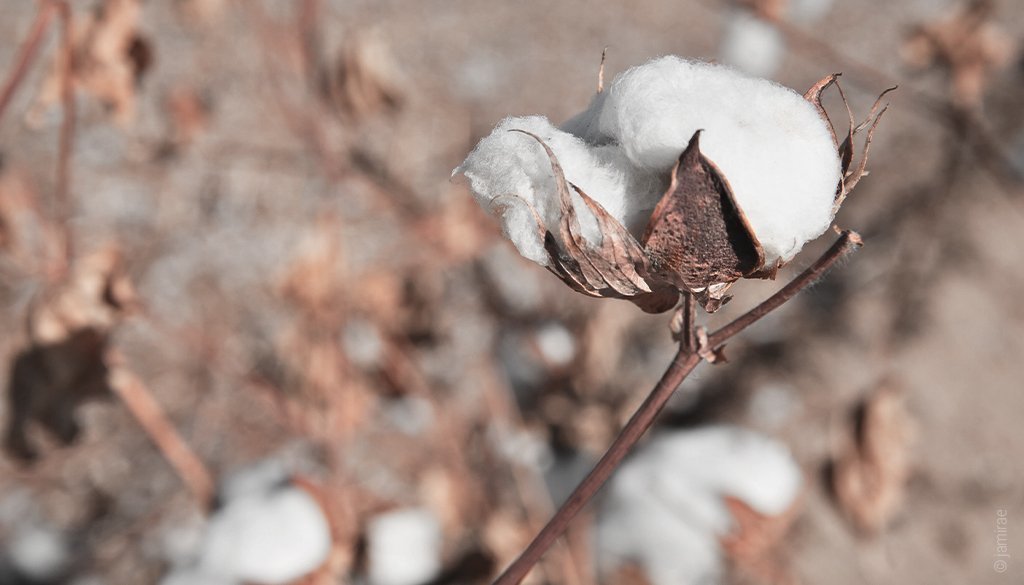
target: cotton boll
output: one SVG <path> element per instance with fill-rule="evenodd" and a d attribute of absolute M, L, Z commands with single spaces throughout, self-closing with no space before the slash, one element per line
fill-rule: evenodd
<path fill-rule="evenodd" d="M 7 551 L 10 563 L 20 574 L 40 582 L 45 582 L 56 578 L 66 570 L 70 560 L 70 555 L 67 545 L 62 535 L 53 530 L 36 526 L 28 526 L 19 530 L 14 534 Z"/>
<path fill-rule="evenodd" d="M 563 170 L 566 180 L 575 185 L 603 207 L 608 213 L 621 222 L 627 213 L 627 186 L 631 184 L 627 159 L 607 150 L 596 153 L 578 137 L 554 127 L 545 117 L 506 118 L 480 143 L 455 172 L 465 174 L 479 203 L 500 216 L 504 231 L 523 256 L 543 265 L 548 263 L 541 236 L 537 232 L 537 224 L 527 204 L 537 212 L 546 229 L 555 234 L 559 233 L 560 203 L 550 161 L 540 144 L 533 137 L 511 130 L 524 130 L 535 134 L 551 148 Z M 590 243 L 599 244 L 602 238 L 596 220 L 577 194 L 571 193 L 583 235 Z"/>
<path fill-rule="evenodd" d="M 369 563 L 368 574 L 370 585 L 422 585 L 437 576 L 441 568 L 441 552 L 443 543 L 440 523 L 434 515 L 424 509 L 401 509 L 374 517 L 367 526 L 368 558 Z"/>
<path fill-rule="evenodd" d="M 723 497 L 736 497 L 764 516 L 777 516 L 786 511 L 798 496 L 802 481 L 800 471 L 787 449 L 779 443 L 752 432 L 733 427 L 722 426 L 665 434 L 654 438 L 623 466 L 612 479 L 598 515 L 598 545 L 603 571 L 610 571 L 624 561 L 634 561 L 643 566 L 654 585 L 682 583 L 717 583 L 722 571 L 719 540 L 736 528 Z"/>
<path fill-rule="evenodd" d="M 246 494 L 232 500 L 211 517 L 197 569 L 209 575 L 242 581 L 271 584 L 286 583 L 309 573 L 324 563 L 330 550 L 331 540 L 329 525 L 323 511 L 313 497 L 300 487 L 288 486 L 268 493 Z"/>
<path fill-rule="evenodd" d="M 787 509 L 797 497 L 802 484 L 802 478 L 799 468 L 784 445 L 761 435 L 735 427 L 722 426 L 665 435 L 652 442 L 644 452 L 644 458 L 662 472 L 656 474 L 656 490 L 670 502 L 675 501 L 684 506 L 690 502 L 689 495 L 697 493 L 728 495 L 741 499 L 759 513 L 769 516 L 779 515 Z M 727 531 L 731 523 L 723 507 L 702 506 L 693 510 L 693 517 L 719 534 Z"/>
<path fill-rule="evenodd" d="M 719 55 L 722 62 L 735 67 L 748 74 L 764 77 L 773 77 L 785 56 L 785 41 L 780 31 L 771 23 L 746 10 L 734 10 L 729 13 L 725 25 Z"/>
<path fill-rule="evenodd" d="M 576 355 L 576 342 L 571 332 L 566 329 L 564 325 L 556 322 L 549 322 L 540 327 L 537 331 L 535 337 L 538 350 L 545 361 L 553 366 L 560 367 L 568 365 Z"/>
<path fill-rule="evenodd" d="M 709 585 L 719 583 L 722 572 L 722 555 L 717 538 L 702 527 L 695 525 L 658 499 L 650 497 L 649 469 L 628 463 L 618 470 L 609 485 L 598 515 L 597 531 L 598 569 L 605 574 L 611 574 L 618 566 L 631 561 L 642 567 L 653 585 L 673 585 L 680 584 Z"/>
<path fill-rule="evenodd" d="M 738 204 L 747 217 L 765 252 L 767 264 L 791 259 L 807 241 L 821 235 L 831 222 L 834 195 L 840 176 L 839 159 L 829 131 L 815 108 L 797 92 L 765 80 L 752 78 L 727 67 L 683 60 L 669 55 L 617 75 L 607 92 L 596 129 L 583 137 L 592 141 L 615 140 L 635 166 L 663 173 L 669 171 L 696 131 L 702 129 L 701 148 L 704 155 L 718 166 L 732 188 Z"/>

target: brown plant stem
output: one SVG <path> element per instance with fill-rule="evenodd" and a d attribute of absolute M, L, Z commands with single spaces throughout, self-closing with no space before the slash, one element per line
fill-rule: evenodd
<path fill-rule="evenodd" d="M 854 231 L 844 230 L 837 241 L 815 262 L 785 286 L 760 304 L 708 336 L 709 349 L 718 348 L 726 341 L 773 311 L 792 298 L 802 290 L 817 281 L 840 259 L 863 244 L 862 238 Z"/>
<path fill-rule="evenodd" d="M 176 472 L 203 510 L 208 510 L 213 501 L 214 489 L 214 480 L 209 470 L 176 429 L 150 391 L 138 377 L 124 367 L 115 367 L 111 373 L 110 383 L 113 390 Z"/>
<path fill-rule="evenodd" d="M 694 347 L 693 299 L 691 295 L 684 295 L 681 324 L 691 329 L 679 331 L 679 349 L 666 371 L 648 396 L 630 419 L 593 469 L 576 488 L 547 524 L 513 563 L 494 581 L 494 585 L 518 585 L 553 543 L 564 533 L 572 519 L 593 497 L 649 428 L 676 390 L 700 362 L 707 349 L 716 348 L 792 298 L 799 292 L 816 281 L 839 260 L 862 244 L 861 236 L 851 231 L 843 231 L 837 241 L 813 264 L 788 284 L 763 302 L 709 336 L 706 348 Z"/>
<path fill-rule="evenodd" d="M 36 17 L 28 34 L 24 41 L 18 54 L 13 68 L 0 93 L 0 118 L 1 120 L 5 111 L 17 89 L 20 85 L 36 56 L 45 32 L 54 13 L 54 5 L 48 1 L 42 1 L 39 5 Z"/>

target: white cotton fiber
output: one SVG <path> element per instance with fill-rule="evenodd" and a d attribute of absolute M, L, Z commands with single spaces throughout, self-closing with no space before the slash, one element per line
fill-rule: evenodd
<path fill-rule="evenodd" d="M 724 25 L 719 53 L 721 62 L 734 67 L 748 74 L 763 77 L 773 77 L 781 64 L 785 54 L 785 40 L 775 25 L 757 16 L 748 10 L 734 9 L 728 12 Z"/>
<path fill-rule="evenodd" d="M 635 166 L 662 172 L 670 170 L 696 130 L 703 130 L 700 143 L 702 152 L 719 167 L 731 186 L 738 203 L 765 249 L 766 263 L 793 258 L 805 242 L 823 233 L 831 223 L 834 195 L 840 176 L 839 159 L 828 129 L 815 108 L 797 92 L 769 81 L 750 77 L 726 67 L 667 56 L 633 68 L 616 77 L 602 102 L 597 127 L 582 138 L 595 143 L 617 142 Z"/>
<path fill-rule="evenodd" d="M 722 570 L 719 540 L 733 530 L 734 524 L 723 499 L 726 495 L 738 498 L 764 516 L 782 515 L 798 497 L 802 482 L 800 470 L 785 446 L 766 437 L 735 427 L 721 426 L 665 434 L 655 437 L 615 473 L 609 485 L 598 516 L 598 545 L 602 571 L 608 571 L 625 561 L 636 562 L 643 567 L 654 585 L 667 585 L 679 583 L 717 583 Z"/>
<path fill-rule="evenodd" d="M 823 18 L 831 8 L 835 0 L 789 0 L 787 4 L 786 15 L 788 19 L 796 23 L 807 24 L 815 23 Z"/>
<path fill-rule="evenodd" d="M 635 201 L 630 195 L 638 189 L 650 189 L 659 182 L 647 172 L 634 176 L 629 158 L 615 145 L 593 147 L 574 135 L 554 127 L 545 117 L 507 117 L 488 136 L 484 138 L 456 171 L 465 174 L 476 197 L 484 208 L 493 211 L 501 210 L 502 225 L 506 234 L 524 256 L 543 265 L 547 265 L 547 257 L 532 214 L 523 202 L 532 205 L 548 230 L 559 235 L 560 206 L 550 162 L 541 145 L 532 137 L 511 130 L 525 130 L 538 136 L 552 149 L 567 179 L 596 201 L 611 215 L 628 226 L 636 214 Z M 577 195 L 573 193 L 575 208 L 579 216 L 584 238 L 595 244 L 600 244 L 601 238 L 596 221 Z M 657 197 L 648 205 L 652 210 Z"/>
<path fill-rule="evenodd" d="M 55 579 L 66 569 L 70 560 L 70 552 L 63 536 L 56 531 L 39 526 L 24 526 L 17 530 L 13 536 L 6 552 L 12 565 L 22 574 L 34 580 L 43 582 Z"/>
<path fill-rule="evenodd" d="M 393 511 L 374 517 L 369 523 L 366 533 L 368 548 L 368 577 L 371 585 L 421 585 L 433 579 L 440 572 L 443 541 L 440 523 L 434 515 L 425 509 L 410 508 Z"/>
<path fill-rule="evenodd" d="M 643 234 L 653 210 L 668 186 L 670 171 L 696 130 L 702 130 L 701 151 L 721 169 L 764 249 L 767 265 L 790 260 L 806 242 L 823 233 L 831 223 L 835 193 L 840 177 L 839 159 L 828 128 L 814 107 L 793 90 L 722 66 L 670 57 L 660 58 L 622 73 L 586 109 L 557 129 L 544 117 L 508 117 L 483 139 L 456 172 L 464 172 L 480 205 L 500 217 L 504 231 L 523 256 L 545 266 L 550 262 L 530 206 L 535 209 L 543 226 L 559 238 L 559 204 L 549 160 L 535 140 L 511 129 L 527 130 L 541 137 L 555 153 L 568 180 L 583 190 L 636 236 Z M 746 19 L 738 25 L 738 57 L 748 68 L 767 71 L 781 58 L 781 42 L 772 31 Z M 577 197 L 574 202 L 586 240 L 601 243 L 596 222 Z"/>
<path fill-rule="evenodd" d="M 330 528 L 323 511 L 313 497 L 303 489 L 290 485 L 262 493 L 248 493 L 231 500 L 211 517 L 197 567 L 198 572 L 211 576 L 246 582 L 270 584 L 286 583 L 310 573 L 326 561 L 331 545 Z"/>

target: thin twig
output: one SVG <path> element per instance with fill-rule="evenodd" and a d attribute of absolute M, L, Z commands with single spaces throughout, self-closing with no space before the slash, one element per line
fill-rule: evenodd
<path fill-rule="evenodd" d="M 114 391 L 180 477 L 204 511 L 211 505 L 214 492 L 214 482 L 211 473 L 178 432 L 150 391 L 134 374 L 123 367 L 117 367 L 111 372 L 110 383 Z"/>
<path fill-rule="evenodd" d="M 701 354 L 718 347 L 727 340 L 794 297 L 801 290 L 812 284 L 840 259 L 862 244 L 860 236 L 853 231 L 843 231 L 834 245 L 809 268 L 764 302 L 710 336 L 708 347 L 693 349 L 693 338 L 692 296 L 685 295 L 682 322 L 690 327 L 691 331 L 680 331 L 679 348 L 668 368 L 652 391 L 627 423 L 601 459 L 524 551 L 495 581 L 493 585 L 518 585 L 553 543 L 564 533 L 572 519 L 593 497 L 653 423 L 671 396 L 702 359 Z"/>
<path fill-rule="evenodd" d="M 36 56 L 47 27 L 53 15 L 54 4 L 45 0 L 40 2 L 36 17 L 16 59 L 14 66 L 0 93 L 0 121 L 5 111 L 17 89 L 20 85 Z"/>
<path fill-rule="evenodd" d="M 708 336 L 708 349 L 716 349 L 726 341 L 776 309 L 805 288 L 820 279 L 834 264 L 848 253 L 862 245 L 862 238 L 855 232 L 846 230 L 841 233 L 839 238 L 818 260 L 789 283 L 770 297 L 743 315 Z"/>
<path fill-rule="evenodd" d="M 73 58 L 72 29 L 70 9 L 66 2 L 51 2 L 59 14 L 61 25 L 61 43 L 62 61 L 61 81 L 62 121 L 60 127 L 54 201 L 54 220 L 60 231 L 62 260 L 58 265 L 58 275 L 63 276 L 73 259 L 73 239 L 70 223 L 72 212 L 72 203 L 70 195 L 71 163 L 77 114 L 75 100 L 73 82 Z"/>

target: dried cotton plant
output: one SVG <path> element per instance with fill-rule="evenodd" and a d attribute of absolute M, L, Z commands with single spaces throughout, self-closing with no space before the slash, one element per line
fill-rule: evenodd
<path fill-rule="evenodd" d="M 849 129 L 839 136 L 821 104 L 822 92 L 837 82 L 838 74 L 825 77 L 803 95 L 773 82 L 748 76 L 727 67 L 666 56 L 625 71 L 605 89 L 602 81 L 588 108 L 559 127 L 540 116 L 505 118 L 453 173 L 465 175 L 478 202 L 500 221 L 504 232 L 523 256 L 548 269 L 575 291 L 594 297 L 627 299 L 649 313 L 676 310 L 670 326 L 680 348 L 664 375 L 596 466 L 524 552 L 495 582 L 499 585 L 518 584 L 605 481 L 651 424 L 675 389 L 701 361 L 721 361 L 723 343 L 807 287 L 861 242 L 859 235 L 846 230 L 826 253 L 793 281 L 749 312 L 712 334 L 696 324 L 696 303 L 711 313 L 730 300 L 729 289 L 742 278 L 772 278 L 810 242 L 828 230 L 843 200 L 866 173 L 868 146 L 884 110 L 879 97 L 864 123 L 856 123 L 847 106 Z M 858 160 L 854 163 L 855 135 L 866 134 Z"/>

